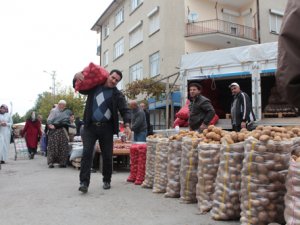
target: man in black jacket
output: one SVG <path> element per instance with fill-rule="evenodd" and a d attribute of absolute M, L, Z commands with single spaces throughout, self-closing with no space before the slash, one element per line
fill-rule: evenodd
<path fill-rule="evenodd" d="M 229 87 L 232 93 L 233 97 L 233 99 L 231 105 L 231 115 L 232 129 L 235 131 L 239 131 L 243 128 L 247 128 L 247 123 L 248 123 L 253 120 L 253 117 L 251 121 L 252 113 L 252 107 L 250 99 L 248 95 L 244 92 L 242 92 L 238 83 L 234 82 L 229 85 Z"/>
<path fill-rule="evenodd" d="M 80 175 L 80 184 L 79 191 L 86 193 L 90 182 L 90 176 L 94 147 L 97 140 L 99 141 L 102 157 L 103 155 L 103 169 L 102 173 L 103 177 L 103 189 L 110 189 L 112 170 L 113 139 L 113 135 L 119 133 L 119 118 L 118 113 L 119 111 L 125 123 L 125 133 L 129 133 L 131 132 L 129 127 L 131 114 L 124 96 L 116 87 L 118 83 L 122 78 L 122 73 L 118 70 L 112 70 L 104 85 L 99 85 L 89 90 L 80 91 L 81 94 L 87 95 L 83 121 L 84 121 L 83 144 L 83 154 L 81 162 Z M 74 88 L 76 80 L 84 80 L 84 75 L 80 72 L 74 75 L 73 86 Z"/>
<path fill-rule="evenodd" d="M 193 83 L 189 84 L 189 98 L 190 102 L 189 109 L 190 113 L 189 120 L 189 124 L 190 130 L 202 131 L 207 128 L 210 122 L 214 116 L 215 115 L 215 111 L 209 99 L 201 95 L 202 87 L 200 84 L 196 83 Z"/>

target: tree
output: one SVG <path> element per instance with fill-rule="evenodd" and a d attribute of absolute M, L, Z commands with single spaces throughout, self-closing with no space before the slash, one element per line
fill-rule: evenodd
<path fill-rule="evenodd" d="M 145 94 L 147 98 L 148 97 L 155 97 L 157 100 L 164 92 L 165 94 L 165 85 L 159 82 L 157 82 L 152 78 L 143 78 L 145 79 L 135 81 L 127 84 L 124 92 L 125 96 L 126 96 L 131 99 L 135 99 L 137 95 L 141 94 Z"/>
<path fill-rule="evenodd" d="M 49 92 L 44 92 L 38 95 L 38 97 L 34 106 L 34 107 L 27 111 L 25 118 L 29 116 L 32 111 L 35 111 L 43 117 L 43 123 L 46 123 L 50 110 L 53 108 L 54 103 L 57 103 L 60 99 L 64 99 L 67 103 L 67 108 L 69 108 L 73 112 L 76 117 L 78 116 L 81 118 L 83 117 L 83 113 L 85 101 L 85 97 L 79 94 L 73 92 L 75 91 L 70 87 L 66 87 L 68 88 L 59 88 L 61 89 L 57 90 L 57 94 L 54 96 Z"/>
<path fill-rule="evenodd" d="M 13 114 L 12 118 L 14 123 L 20 123 L 25 121 L 25 118 L 20 116 L 18 113 L 14 113 L 16 114 Z"/>

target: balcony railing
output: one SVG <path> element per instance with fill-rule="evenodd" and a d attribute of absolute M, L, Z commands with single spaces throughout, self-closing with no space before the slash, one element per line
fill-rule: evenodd
<path fill-rule="evenodd" d="M 205 34 L 220 33 L 229 35 L 241 38 L 249 39 L 250 40 L 257 41 L 256 30 L 255 28 L 250 27 L 230 22 L 217 19 L 213 19 L 215 20 L 209 20 L 190 23 L 186 24 L 186 37 Z"/>

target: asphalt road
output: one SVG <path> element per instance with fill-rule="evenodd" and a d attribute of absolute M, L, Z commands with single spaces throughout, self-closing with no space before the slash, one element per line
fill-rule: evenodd
<path fill-rule="evenodd" d="M 211 219 L 209 214 L 203 215 L 198 214 L 197 204 L 183 204 L 177 199 L 164 198 L 162 194 L 155 194 L 149 189 L 142 188 L 131 183 L 127 183 L 126 179 L 129 174 L 128 170 L 118 170 L 114 172 L 112 180 L 112 188 L 109 190 L 102 190 L 102 177 L 99 172 L 92 174 L 90 187 L 88 194 L 83 194 L 78 191 L 79 181 L 78 182 L 79 171 L 72 167 L 64 168 L 58 168 L 48 169 L 45 156 L 37 155 L 34 160 L 19 157 L 15 162 L 13 145 L 11 145 L 10 157 L 6 164 L 2 165 L 0 172 L 0 225 L 107 225 L 176 225 L 231 225 L 240 224 L 239 221 L 221 222 L 215 221 Z"/>

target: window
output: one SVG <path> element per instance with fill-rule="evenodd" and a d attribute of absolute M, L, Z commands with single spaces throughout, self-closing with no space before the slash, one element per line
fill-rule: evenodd
<path fill-rule="evenodd" d="M 275 34 L 279 34 L 282 22 L 283 15 L 284 14 L 280 12 L 275 10 L 270 10 L 270 22 L 269 20 L 270 26 L 270 32 Z"/>
<path fill-rule="evenodd" d="M 141 6 L 141 2 L 142 4 L 143 0 L 131 0 L 131 11 L 134 11 L 140 4 Z"/>
<path fill-rule="evenodd" d="M 103 35 L 104 39 L 108 37 L 109 35 L 109 25 L 108 24 L 104 26 L 103 29 Z"/>
<path fill-rule="evenodd" d="M 115 15 L 115 27 L 119 26 L 124 20 L 124 12 L 123 8 L 120 8 Z"/>
<path fill-rule="evenodd" d="M 150 76 L 152 77 L 160 74 L 160 65 L 159 60 L 160 62 L 160 57 L 159 52 L 157 52 L 155 53 L 151 55 L 150 55 L 149 59 L 150 69 Z"/>
<path fill-rule="evenodd" d="M 149 33 L 150 35 L 154 33 L 160 29 L 159 13 L 156 13 L 150 17 L 149 18 Z"/>
<path fill-rule="evenodd" d="M 121 56 L 123 55 L 124 51 L 124 38 L 122 38 L 114 44 L 114 59 L 116 59 Z"/>
<path fill-rule="evenodd" d="M 141 80 L 143 77 L 143 67 L 142 62 L 139 62 L 135 64 L 131 66 L 130 66 L 129 70 L 130 78 L 130 82 L 136 81 L 137 80 Z"/>
<path fill-rule="evenodd" d="M 139 23 L 135 25 L 131 30 L 130 28 L 129 35 L 129 47 L 130 49 L 134 47 L 143 41 L 143 36 L 142 21 L 139 21 Z"/>
<path fill-rule="evenodd" d="M 106 50 L 103 54 L 103 65 L 106 66 L 108 65 L 108 50 Z"/>

